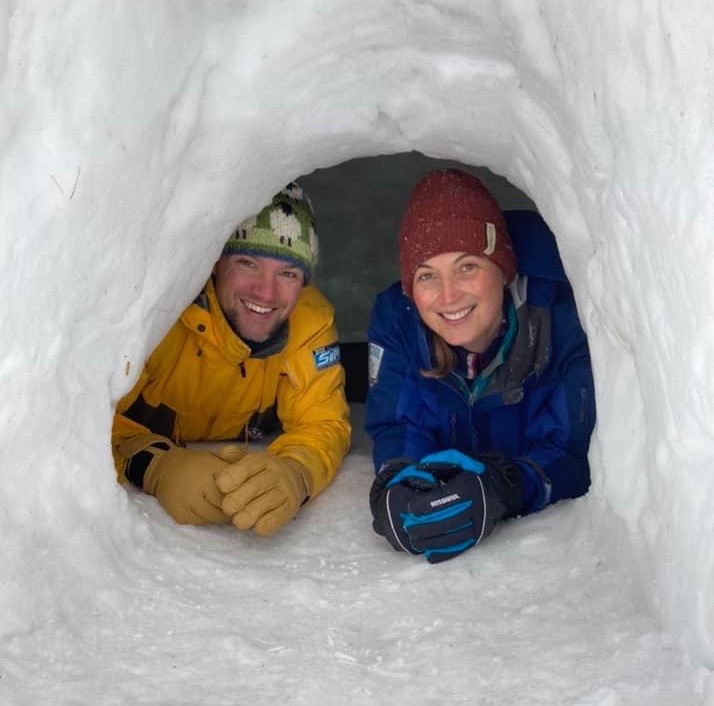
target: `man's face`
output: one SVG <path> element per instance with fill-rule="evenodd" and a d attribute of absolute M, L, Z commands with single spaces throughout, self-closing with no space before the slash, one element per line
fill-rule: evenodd
<path fill-rule="evenodd" d="M 222 256 L 214 266 L 215 286 L 218 300 L 228 321 L 236 333 L 242 338 L 261 343 L 268 339 L 293 311 L 304 283 L 304 274 L 301 269 L 282 260 L 268 257 L 257 257 L 240 254 Z"/>

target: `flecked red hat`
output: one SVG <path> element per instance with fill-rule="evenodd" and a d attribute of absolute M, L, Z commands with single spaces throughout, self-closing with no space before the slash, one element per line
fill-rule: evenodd
<path fill-rule="evenodd" d="M 507 283 L 511 282 L 516 274 L 516 259 L 501 209 L 492 195 L 477 177 L 455 169 L 432 171 L 419 181 L 412 192 L 400 224 L 399 237 L 399 250 L 401 281 L 405 293 L 411 297 L 414 273 L 419 265 L 434 256 L 448 252 L 466 252 L 488 258 L 501 268 Z"/>

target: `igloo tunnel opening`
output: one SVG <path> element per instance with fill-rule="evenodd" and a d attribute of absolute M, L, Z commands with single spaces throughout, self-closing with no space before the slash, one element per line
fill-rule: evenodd
<path fill-rule="evenodd" d="M 555 233 L 590 342 L 598 400 L 598 425 L 591 453 L 594 487 L 577 508 L 606 557 L 627 562 L 644 590 L 647 603 L 696 661 L 714 666 L 714 552 L 710 540 L 714 527 L 714 427 L 711 320 L 714 204 L 710 199 L 713 98 L 710 90 L 712 15 L 708 2 L 592 4 L 494 2 L 295 4 L 276 2 L 215 3 L 195 9 L 166 2 L 117 11 L 93 2 L 56 6 L 35 2 L 9 4 L 0 20 L 0 43 L 7 47 L 3 69 L 2 144 L 0 230 L 6 256 L 0 263 L 4 300 L 0 464 L 6 501 L 2 513 L 4 634 L 22 634 L 79 620 L 81 606 L 121 615 L 135 586 L 156 585 L 148 565 L 168 570 L 176 533 L 166 533 L 149 506 L 129 502 L 114 481 L 106 442 L 114 402 L 125 392 L 145 357 L 201 284 L 230 229 L 289 179 L 368 155 L 419 153 L 491 168 L 527 194 Z M 210 545 L 214 535 L 188 535 L 195 548 Z"/>

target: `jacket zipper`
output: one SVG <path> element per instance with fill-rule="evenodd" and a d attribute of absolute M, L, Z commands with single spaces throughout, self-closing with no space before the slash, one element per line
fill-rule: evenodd
<path fill-rule="evenodd" d="M 451 445 L 453 448 L 457 448 L 456 425 L 456 413 L 452 412 L 450 416 L 451 438 Z"/>
<path fill-rule="evenodd" d="M 478 433 L 475 427 L 473 416 L 474 407 L 462 390 L 457 389 L 443 379 L 438 380 L 452 391 L 465 406 L 468 420 L 468 426 L 472 453 L 478 449 Z M 454 448 L 458 448 L 457 424 L 458 412 L 452 411 L 449 417 L 450 432 L 452 445 Z"/>

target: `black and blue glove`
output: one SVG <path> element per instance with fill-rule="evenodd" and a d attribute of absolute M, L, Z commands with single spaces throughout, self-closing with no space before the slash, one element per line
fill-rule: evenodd
<path fill-rule="evenodd" d="M 411 548 L 408 536 L 403 527 L 403 515 L 408 512 L 408 508 L 413 498 L 420 494 L 437 487 L 439 483 L 432 473 L 416 466 L 411 460 L 399 458 L 385 462 L 380 469 L 370 489 L 370 507 L 373 518 L 373 528 L 376 533 L 385 537 L 397 551 L 404 551 L 415 554 L 419 553 Z"/>
<path fill-rule="evenodd" d="M 480 460 L 469 457 L 458 451 L 451 449 L 428 455 L 417 464 L 395 461 L 383 468 L 373 485 L 370 497 L 375 531 L 385 536 L 395 549 L 417 554 L 424 554 L 428 561 L 435 563 L 454 557 L 477 544 L 491 533 L 496 523 L 504 517 L 520 514 L 524 503 L 521 472 L 518 467 L 499 456 L 482 456 Z"/>
<path fill-rule="evenodd" d="M 496 523 L 513 510 L 520 483 L 518 469 L 508 464 L 496 464 L 494 459 L 485 463 L 452 449 L 429 455 L 421 460 L 420 465 L 433 468 L 440 481 L 440 485 L 413 498 L 403 519 L 403 526 L 413 550 L 424 555 L 433 564 L 459 555 L 491 534 Z"/>

